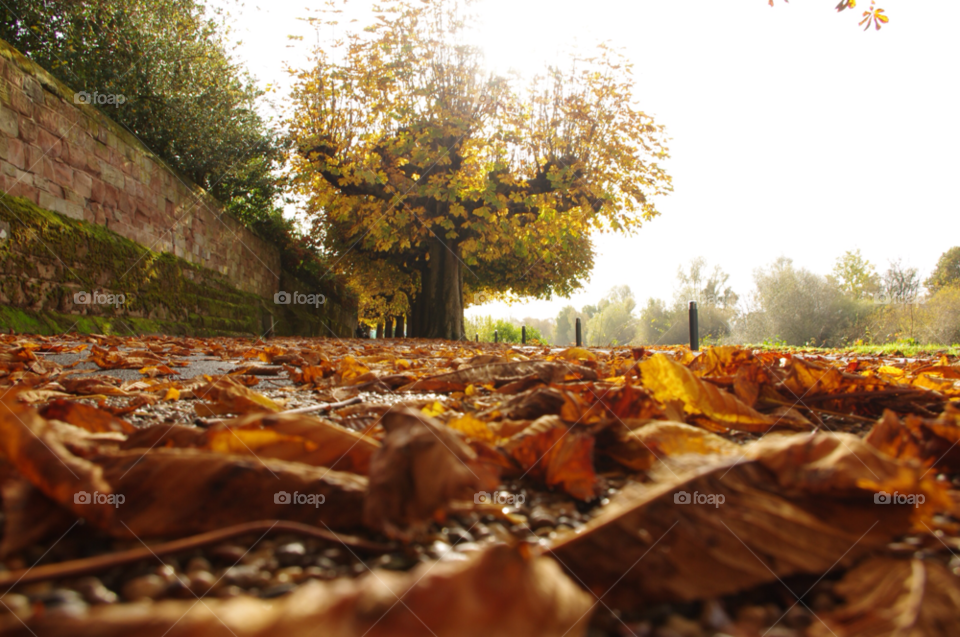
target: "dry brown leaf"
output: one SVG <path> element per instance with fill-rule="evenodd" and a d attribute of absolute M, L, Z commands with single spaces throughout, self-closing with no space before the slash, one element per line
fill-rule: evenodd
<path fill-rule="evenodd" d="M 41 635 L 45 637 L 252 637 L 420 637 L 427 635 L 446 637 L 584 637 L 594 604 L 591 597 L 564 575 L 554 561 L 543 557 L 525 557 L 525 552 L 497 544 L 465 561 L 427 562 L 406 573 L 378 570 L 354 580 L 329 582 L 309 581 L 291 594 L 276 600 L 262 600 L 245 596 L 227 600 L 205 599 L 200 604 L 193 600 L 95 607 L 85 617 L 71 618 L 65 615 L 42 617 L 22 626 L 14 619 L 0 626 L 13 635 Z"/>
<path fill-rule="evenodd" d="M 741 402 L 738 398 L 698 378 L 689 369 L 661 354 L 657 354 L 638 364 L 642 384 L 659 402 L 681 401 L 687 413 L 694 415 L 701 415 L 722 426 L 745 431 L 764 433 L 776 424 L 776 420 L 762 414 Z"/>
<path fill-rule="evenodd" d="M 207 402 L 198 403 L 195 408 L 198 416 L 204 417 L 230 414 L 267 413 L 280 411 L 282 407 L 270 399 L 247 388 L 232 377 L 224 376 L 200 388 L 194 390 L 194 396 Z"/>
<path fill-rule="evenodd" d="M 651 421 L 632 428 L 633 422 L 628 420 L 621 425 L 612 427 L 610 431 L 614 438 L 612 442 L 603 446 L 602 452 L 628 468 L 637 471 L 646 471 L 657 461 L 669 457 L 675 457 L 687 454 L 707 455 L 716 454 L 729 456 L 741 453 L 743 449 L 738 445 L 703 429 L 682 423 L 667 421 Z"/>
<path fill-rule="evenodd" d="M 960 471 L 960 409 L 949 402 L 944 412 L 935 419 L 923 419 L 913 415 L 906 416 L 902 422 L 893 411 L 887 410 L 866 437 L 867 442 L 885 453 L 897 458 L 914 459 L 926 466 L 933 466 L 940 470 L 951 471 Z"/>
<path fill-rule="evenodd" d="M 394 538 L 410 539 L 426 527 L 435 516 L 441 516 L 448 503 L 455 499 L 472 501 L 476 493 L 497 487 L 497 476 L 489 473 L 491 465 L 480 462 L 477 455 L 454 431 L 419 411 L 403 406 L 396 406 L 387 411 L 381 422 L 387 433 L 371 461 L 369 493 L 364 508 L 364 520 L 367 525 Z"/>
<path fill-rule="evenodd" d="M 48 420 L 59 420 L 77 426 L 94 433 L 105 432 L 118 432 L 128 434 L 137 430 L 129 423 L 104 410 L 84 404 L 61 399 L 57 399 L 40 409 L 40 415 Z"/>
<path fill-rule="evenodd" d="M 112 377 L 104 376 L 88 377 L 81 378 L 63 377 L 59 379 L 59 383 L 68 393 L 79 395 L 129 396 L 130 394 L 114 385 L 109 381 L 116 381 Z"/>
<path fill-rule="evenodd" d="M 524 473 L 552 488 L 556 487 L 581 500 L 592 500 L 596 495 L 596 476 L 593 464 L 594 435 L 584 430 L 568 425 L 558 416 L 543 416 L 522 431 L 503 443 L 502 447 L 507 454 L 518 462 Z"/>
<path fill-rule="evenodd" d="M 0 400 L 0 451 L 22 476 L 51 499 L 98 524 L 107 524 L 116 510 L 106 502 L 75 502 L 77 494 L 103 494 L 108 496 L 114 493 L 108 481 L 104 478 L 102 468 L 70 452 L 59 439 L 54 429 L 32 408 L 16 400 L 12 392 Z"/>
<path fill-rule="evenodd" d="M 562 536 L 551 552 L 568 571 L 611 605 L 625 610 L 649 602 L 704 599 L 733 593 L 797 573 L 821 573 L 837 565 L 845 566 L 910 529 L 918 510 L 907 504 L 876 504 L 876 489 L 868 484 L 900 485 L 900 493 L 924 493 L 927 502 L 945 503 L 942 488 L 925 478 L 919 465 L 899 462 L 882 454 L 853 435 L 820 433 L 772 436 L 744 448 L 746 459 L 706 455 L 701 466 L 676 474 L 664 465 L 655 483 L 627 486 L 602 512 L 575 535 Z"/>
<path fill-rule="evenodd" d="M 124 499 L 109 524 L 100 528 L 117 537 L 177 537 L 211 530 L 238 523 L 267 519 L 281 519 L 344 530 L 359 528 L 367 480 L 362 476 L 273 459 L 223 455 L 202 450 L 155 448 L 146 453 L 141 449 L 104 453 L 90 459 L 102 468 L 105 481 Z"/>
<path fill-rule="evenodd" d="M 212 427 L 207 432 L 206 447 L 219 453 L 236 454 L 248 454 L 260 457 L 292 461 L 365 475 L 369 473 L 371 458 L 380 445 L 376 440 L 306 414 L 253 414 Z"/>
<path fill-rule="evenodd" d="M 846 605 L 835 611 L 820 614 L 820 622 L 815 622 L 808 633 L 811 637 L 955 637 L 960 634 L 960 580 L 939 562 L 875 557 L 867 560 L 849 572 L 834 588 L 834 592 L 847 600 Z"/>
<path fill-rule="evenodd" d="M 55 539 L 67 531 L 76 520 L 76 516 L 46 496 L 29 482 L 23 479 L 12 479 L 4 482 L 0 488 L 3 499 L 3 537 L 0 543 L 0 558 L 7 556 L 51 537 Z"/>
<path fill-rule="evenodd" d="M 137 369 L 162 364 L 163 360 L 152 353 L 147 351 L 135 351 L 129 352 L 109 351 L 93 345 L 88 360 L 93 362 L 102 369 Z"/>

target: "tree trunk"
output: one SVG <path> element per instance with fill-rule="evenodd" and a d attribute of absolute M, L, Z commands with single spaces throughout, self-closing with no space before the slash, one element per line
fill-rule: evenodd
<path fill-rule="evenodd" d="M 462 274 L 458 246 L 452 243 L 443 244 L 439 239 L 432 239 L 429 248 L 429 258 L 421 271 L 421 291 L 414 301 L 412 322 L 410 326 L 411 335 L 427 338 L 461 339 L 463 334 Z"/>
<path fill-rule="evenodd" d="M 404 315 L 397 315 L 396 320 L 394 331 L 394 338 L 402 338 L 405 336 L 404 323 Z"/>
<path fill-rule="evenodd" d="M 384 334 L 384 338 L 394 338 L 394 326 L 393 317 L 387 316 L 385 319 Z"/>
<path fill-rule="evenodd" d="M 384 324 L 382 323 L 378 323 L 377 325 L 375 338 L 380 339 L 384 338 Z"/>

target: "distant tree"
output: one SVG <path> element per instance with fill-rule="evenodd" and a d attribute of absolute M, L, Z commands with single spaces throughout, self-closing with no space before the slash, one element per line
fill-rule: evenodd
<path fill-rule="evenodd" d="M 769 266 L 755 271 L 754 277 L 757 290 L 752 307 L 740 323 L 749 326 L 748 331 L 738 330 L 739 339 L 757 342 L 768 339 L 783 340 L 789 345 L 837 345 L 862 337 L 861 329 L 865 318 L 872 310 L 874 304 L 865 300 L 857 300 L 844 294 L 833 279 L 821 276 L 802 268 L 796 268 L 790 258 L 782 257 Z"/>
<path fill-rule="evenodd" d="M 633 313 L 636 303 L 632 292 L 629 287 L 624 285 L 615 287 L 598 303 L 596 311 L 588 321 L 587 330 L 589 337 L 588 344 L 595 346 L 603 346 L 623 344 L 631 342 L 636 334 L 637 326 L 637 320 Z"/>
<path fill-rule="evenodd" d="M 525 317 L 520 323 L 522 326 L 526 326 L 528 330 L 528 338 L 533 332 L 530 330 L 536 330 L 538 340 L 546 344 L 552 344 L 556 342 L 555 336 L 556 328 L 556 323 L 554 319 L 539 319 L 530 317 Z"/>
<path fill-rule="evenodd" d="M 707 274 L 707 262 L 702 256 L 692 259 L 686 271 L 683 267 L 678 268 L 677 281 L 679 285 L 674 297 L 674 304 L 676 308 L 686 308 L 689 300 L 696 301 L 701 308 L 709 306 L 725 309 L 731 309 L 737 304 L 738 296 L 728 284 L 729 275 L 717 264 L 711 273 Z"/>
<path fill-rule="evenodd" d="M 884 300 L 888 303 L 903 304 L 914 304 L 919 300 L 920 282 L 918 270 L 914 268 L 906 268 L 899 259 L 891 262 L 881 281 L 881 286 Z"/>
<path fill-rule="evenodd" d="M 899 259 L 891 262 L 881 281 L 881 290 L 875 298 L 876 302 L 870 326 L 870 332 L 875 341 L 890 342 L 906 338 L 921 338 L 918 327 L 925 314 L 920 307 L 920 291 L 921 283 L 917 269 L 904 267 Z"/>
<path fill-rule="evenodd" d="M 876 272 L 876 267 L 862 256 L 859 249 L 852 251 L 848 251 L 836 261 L 832 275 L 839 289 L 844 293 L 857 300 L 874 295 L 880 288 L 880 280 Z"/>
<path fill-rule="evenodd" d="M 946 287 L 955 286 L 960 285 L 960 246 L 956 247 L 952 247 L 941 255 L 934 271 L 931 275 L 924 283 L 927 288 L 932 292 L 936 292 Z"/>
<path fill-rule="evenodd" d="M 580 317 L 580 313 L 572 306 L 569 305 L 562 308 L 556 319 L 556 328 L 555 345 L 567 345 L 575 343 L 575 325 L 576 319 Z"/>
<path fill-rule="evenodd" d="M 921 326 L 919 330 L 923 342 L 944 345 L 960 345 L 960 286 L 952 285 L 942 287 L 928 300 L 922 310 Z"/>

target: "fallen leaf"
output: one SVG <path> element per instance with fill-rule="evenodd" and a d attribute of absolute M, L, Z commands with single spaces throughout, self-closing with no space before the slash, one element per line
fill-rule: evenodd
<path fill-rule="evenodd" d="M 735 429 L 754 432 L 767 432 L 777 421 L 762 414 L 742 403 L 739 399 L 696 377 L 692 372 L 682 365 L 661 354 L 657 354 L 638 364 L 641 375 L 641 382 L 661 404 L 674 400 L 681 401 L 688 414 L 701 415 L 723 426 Z"/>
<path fill-rule="evenodd" d="M 954 637 L 960 634 L 960 579 L 937 561 L 902 560 L 885 557 L 875 557 L 867 560 L 846 574 L 834 588 L 834 593 L 847 600 L 846 604 L 837 610 L 819 614 L 819 621 L 812 624 L 808 634 L 813 637 L 873 637 L 889 635 L 899 637 Z"/>
<path fill-rule="evenodd" d="M 557 416 L 543 416 L 502 444 L 503 450 L 519 464 L 525 473 L 552 488 L 556 487 L 581 500 L 592 500 L 596 495 L 596 476 L 593 464 L 594 437 L 589 432 L 567 424 Z"/>
<path fill-rule="evenodd" d="M 40 415 L 47 420 L 59 420 L 82 428 L 92 432 L 118 432 L 128 434 L 137 430 L 134 426 L 106 411 L 84 404 L 61 399 L 57 399 L 39 410 Z"/>
<path fill-rule="evenodd" d="M 283 408 L 268 398 L 249 389 L 236 381 L 233 377 L 225 376 L 198 389 L 193 392 L 196 397 L 209 402 L 198 403 L 195 408 L 198 416 L 205 417 L 232 414 L 241 414 L 271 412 L 278 412 Z"/>
<path fill-rule="evenodd" d="M 387 411 L 380 421 L 387 433 L 371 461 L 369 491 L 364 507 L 364 521 L 370 527 L 382 531 L 390 538 L 410 539 L 423 530 L 435 516 L 442 515 L 446 506 L 454 499 L 472 501 L 477 493 L 497 487 L 497 476 L 489 474 L 489 465 L 479 462 L 476 453 L 449 428 L 419 411 L 403 406 L 396 406 Z"/>
<path fill-rule="evenodd" d="M 307 414 L 254 414 L 226 422 L 207 430 L 206 447 L 219 453 L 248 455 L 292 461 L 365 475 L 369 472 L 371 457 L 381 447 L 377 441 Z"/>
<path fill-rule="evenodd" d="M 603 511 L 575 534 L 562 535 L 550 551 L 574 577 L 613 607 L 626 610 L 642 603 L 715 598 L 799 573 L 821 573 L 837 566 L 849 566 L 866 553 L 879 549 L 911 528 L 918 511 L 912 505 L 875 503 L 876 489 L 863 483 L 902 484 L 901 493 L 924 494 L 927 500 L 944 504 L 943 491 L 915 464 L 899 462 L 882 454 L 853 435 L 820 433 L 770 436 L 745 448 L 743 457 L 707 456 L 697 467 L 676 473 L 664 465 L 655 482 L 631 485 L 619 493 Z"/>

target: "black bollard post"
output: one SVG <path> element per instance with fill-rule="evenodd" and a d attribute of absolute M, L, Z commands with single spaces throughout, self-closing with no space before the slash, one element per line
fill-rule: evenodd
<path fill-rule="evenodd" d="M 576 321 L 575 326 L 576 346 L 579 347 L 582 345 L 581 318 L 577 318 Z"/>
<path fill-rule="evenodd" d="M 689 301 L 689 325 L 690 347 L 692 351 L 699 351 L 699 339 L 698 316 L 697 304 L 696 301 Z"/>
<path fill-rule="evenodd" d="M 494 342 L 497 343 L 499 342 L 499 335 L 497 330 L 495 330 L 494 333 Z"/>
<path fill-rule="evenodd" d="M 521 331 L 521 344 L 524 345 L 526 344 L 526 330 L 525 326 L 522 326 Z"/>

